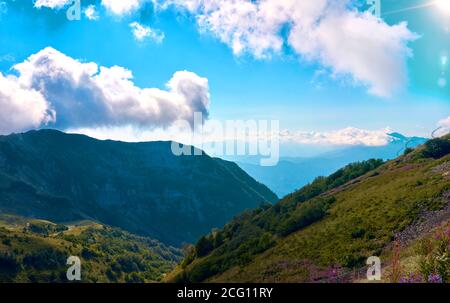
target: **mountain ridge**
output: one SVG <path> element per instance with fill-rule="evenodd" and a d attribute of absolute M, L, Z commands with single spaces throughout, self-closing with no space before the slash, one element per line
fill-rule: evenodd
<path fill-rule="evenodd" d="M 247 175 L 236 164 L 205 155 L 197 156 L 174 156 L 171 152 L 169 141 L 131 143 L 108 140 L 101 141 L 83 135 L 67 134 L 54 130 L 40 130 L 0 137 L 0 210 L 7 213 L 52 220 L 56 222 L 73 220 L 88 219 L 119 227 L 134 233 L 149 236 L 171 245 L 179 245 L 195 241 L 200 235 L 210 231 L 214 227 L 219 227 L 236 214 L 247 208 L 253 208 L 262 203 L 276 201 L 277 197 L 266 187 Z"/>

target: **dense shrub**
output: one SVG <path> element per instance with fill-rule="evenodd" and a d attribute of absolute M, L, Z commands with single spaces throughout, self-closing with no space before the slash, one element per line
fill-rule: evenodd
<path fill-rule="evenodd" d="M 186 278 L 191 282 L 195 283 L 204 281 L 206 279 L 220 272 L 219 264 L 221 263 L 218 260 L 214 259 L 210 259 L 194 267 L 193 268 L 188 274 Z"/>
<path fill-rule="evenodd" d="M 126 283 L 144 283 L 145 281 L 145 279 L 138 274 L 139 273 L 134 272 L 133 273 L 126 275 L 125 280 Z"/>
<path fill-rule="evenodd" d="M 3 253 L 1 254 L 0 255 L 0 272 L 4 273 L 13 274 L 14 274 L 20 270 L 21 266 L 20 262 L 17 258 L 10 254 Z"/>
<path fill-rule="evenodd" d="M 53 248 L 45 248 L 47 249 L 38 250 L 28 254 L 23 258 L 23 262 L 26 266 L 34 268 L 38 270 L 44 270 L 55 269 L 65 267 L 67 258 L 66 254 L 60 251 Z"/>
<path fill-rule="evenodd" d="M 120 275 L 120 273 L 118 274 L 116 274 L 116 272 L 112 267 L 108 269 L 107 268 L 106 275 L 109 280 L 113 282 L 117 281 L 118 277 L 118 275 Z"/>
<path fill-rule="evenodd" d="M 147 266 L 142 258 L 136 255 L 127 255 L 123 256 L 119 256 L 116 261 L 116 271 L 119 271 L 127 273 L 138 272 L 145 271 L 147 268 Z"/>
<path fill-rule="evenodd" d="M 81 256 L 83 259 L 88 260 L 96 258 L 98 255 L 98 253 L 91 249 L 85 247 L 85 248 L 82 249 Z"/>
<path fill-rule="evenodd" d="M 425 146 L 421 153 L 421 156 L 427 158 L 431 158 L 438 159 L 450 153 L 450 139 L 446 138 L 437 138 L 430 140 L 425 143 Z"/>
<path fill-rule="evenodd" d="M 56 225 L 48 223 L 38 222 L 32 222 L 34 223 L 30 223 L 28 227 L 28 231 L 38 234 L 46 236 L 50 235 L 50 234 L 62 232 L 68 230 L 68 227 L 64 225 L 60 224 Z"/>
<path fill-rule="evenodd" d="M 68 230 L 69 228 L 66 226 L 62 224 L 58 224 L 54 227 L 54 231 L 57 232 L 63 232 Z"/>
<path fill-rule="evenodd" d="M 184 249 L 184 258 L 181 263 L 181 267 L 184 268 L 185 268 L 190 264 L 191 264 L 194 259 L 195 259 L 196 255 L 195 251 L 195 247 L 191 246 L 187 247 L 189 248 Z"/>
<path fill-rule="evenodd" d="M 366 230 L 363 228 L 358 228 L 353 231 L 352 230 L 351 237 L 354 239 L 361 238 L 366 234 Z"/>
<path fill-rule="evenodd" d="M 214 247 L 213 243 L 209 237 L 204 236 L 197 242 L 196 247 L 196 254 L 198 257 L 202 257 L 208 255 L 214 248 Z"/>
<path fill-rule="evenodd" d="M 289 234 L 307 226 L 323 218 L 326 214 L 329 205 L 335 201 L 334 197 L 326 199 L 319 199 L 311 200 L 307 202 L 301 204 L 288 220 L 284 221 L 279 228 L 278 233 L 283 236 L 289 235 Z"/>
<path fill-rule="evenodd" d="M 406 155 L 407 155 L 413 152 L 415 150 L 412 148 L 407 148 L 405 149 L 403 154 Z"/>
<path fill-rule="evenodd" d="M 345 256 L 343 261 L 342 263 L 344 267 L 351 268 L 358 268 L 363 266 L 366 260 L 366 257 L 364 256 L 359 255 L 355 254 L 350 254 Z"/>
<path fill-rule="evenodd" d="M 29 223 L 28 230 L 31 232 L 36 233 L 42 235 L 48 235 L 50 232 L 50 225 L 48 224 L 43 224 L 31 223 L 30 225 Z"/>

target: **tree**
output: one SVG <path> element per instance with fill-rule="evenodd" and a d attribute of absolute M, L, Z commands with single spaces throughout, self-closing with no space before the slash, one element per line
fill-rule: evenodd
<path fill-rule="evenodd" d="M 197 242 L 196 247 L 196 253 L 198 257 L 202 257 L 207 255 L 211 252 L 214 247 L 213 248 L 213 244 L 209 238 L 205 236 L 204 236 Z"/>

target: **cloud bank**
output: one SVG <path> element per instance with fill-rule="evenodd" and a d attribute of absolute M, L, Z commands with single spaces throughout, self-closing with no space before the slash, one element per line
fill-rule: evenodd
<path fill-rule="evenodd" d="M 1 113 L 0 134 L 48 125 L 63 129 L 78 127 L 93 127 L 131 125 L 138 127 L 167 127 L 177 120 L 191 121 L 195 112 L 201 112 L 207 118 L 209 105 L 209 93 L 208 80 L 188 71 L 177 71 L 166 85 L 166 90 L 155 88 L 140 88 L 134 84 L 132 72 L 120 66 L 106 67 L 90 62 L 84 63 L 70 57 L 50 47 L 48 47 L 29 57 L 26 61 L 12 67 L 18 76 L 0 76 L 0 103 Z"/>
<path fill-rule="evenodd" d="M 166 141 L 174 141 L 186 144 L 198 144 L 199 140 L 203 142 L 221 142 L 234 141 L 249 142 L 249 140 L 266 140 L 277 135 L 269 132 L 255 133 L 250 136 L 244 134 L 233 136 L 219 132 L 209 131 L 214 129 L 219 121 L 207 120 L 204 125 L 205 133 L 198 132 L 194 133 L 190 130 L 178 125 L 173 125 L 167 129 L 137 129 L 131 126 L 109 127 L 85 128 L 77 128 L 69 129 L 68 132 L 84 134 L 101 140 L 108 139 L 130 142 L 134 142 L 155 141 L 159 140 Z M 296 131 L 284 130 L 280 132 L 278 137 L 281 144 L 289 144 L 317 146 L 355 146 L 359 145 L 368 146 L 384 146 L 397 139 L 390 136 L 391 131 L 389 128 L 376 130 L 370 130 L 351 127 L 334 130 L 326 132 L 309 132 L 300 130 Z"/>
<path fill-rule="evenodd" d="M 298 132 L 283 131 L 280 135 L 282 141 L 289 141 L 300 144 L 327 145 L 354 145 L 377 146 L 384 146 L 391 142 L 394 139 L 388 134 L 392 131 L 388 129 L 374 130 L 366 130 L 352 127 L 348 127 L 343 129 L 327 132 L 312 132 L 296 131 Z"/>

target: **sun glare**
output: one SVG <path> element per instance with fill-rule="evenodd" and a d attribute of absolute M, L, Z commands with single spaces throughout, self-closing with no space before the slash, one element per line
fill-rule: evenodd
<path fill-rule="evenodd" d="M 442 11 L 447 14 L 450 14 L 450 0 L 437 0 L 436 3 L 437 7 Z"/>

